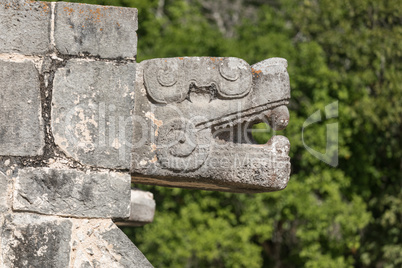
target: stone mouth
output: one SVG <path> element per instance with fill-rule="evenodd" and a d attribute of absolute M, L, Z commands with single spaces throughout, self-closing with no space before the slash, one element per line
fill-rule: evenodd
<path fill-rule="evenodd" d="M 280 130 L 285 129 L 289 121 L 289 114 L 287 108 L 283 104 L 287 104 L 287 100 L 286 100 L 272 104 L 261 106 L 251 110 L 229 116 L 224 120 L 221 121 L 217 120 L 216 124 L 212 124 L 211 127 L 212 136 L 217 144 L 225 144 L 229 143 L 235 145 L 253 145 L 260 146 L 253 137 L 252 130 L 253 125 L 260 123 L 266 123 L 274 130 Z"/>
<path fill-rule="evenodd" d="M 196 126 L 198 129 L 211 128 L 214 130 L 217 130 L 235 126 L 247 122 L 255 122 L 259 121 L 265 123 L 267 115 L 269 119 L 268 113 L 276 108 L 276 107 L 288 105 L 289 101 L 287 98 L 283 100 L 266 104 L 236 112 L 232 113 L 220 118 L 201 122 L 197 123 Z"/>

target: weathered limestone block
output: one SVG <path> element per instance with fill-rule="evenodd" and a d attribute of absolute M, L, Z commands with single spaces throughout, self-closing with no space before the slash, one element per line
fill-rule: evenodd
<path fill-rule="evenodd" d="M 73 219 L 73 226 L 72 251 L 70 267 L 84 268 L 91 267 L 97 268 L 110 267 L 125 267 L 129 268 L 134 267 L 138 268 L 153 267 L 149 262 L 130 240 L 111 220 L 101 220 L 97 219 L 87 220 L 83 220 Z"/>
<path fill-rule="evenodd" d="M 10 181 L 8 177 L 0 171 L 0 214 L 3 213 L 4 213 L 10 208 L 9 195 L 9 189 Z"/>
<path fill-rule="evenodd" d="M 131 189 L 131 200 L 130 217 L 126 220 L 115 223 L 119 226 L 132 226 L 130 227 L 142 226 L 152 222 L 154 218 L 156 204 L 153 198 L 153 194 L 150 192 L 135 189 Z"/>
<path fill-rule="evenodd" d="M 15 62 L 0 60 L 0 155 L 21 156 L 34 156 L 42 154 L 44 143 L 44 134 L 41 113 L 40 88 L 39 74 L 35 67 L 33 62 L 29 61 Z"/>
<path fill-rule="evenodd" d="M 16 211 L 26 211 L 37 212 L 41 214 L 54 215 L 83 217 L 88 218 L 127 218 L 130 214 L 130 176 L 127 174 L 111 172 L 83 172 L 75 170 L 63 170 L 44 168 L 26 168 L 18 171 L 18 175 L 15 179 L 14 190 L 13 209 Z"/>
<path fill-rule="evenodd" d="M 69 156 L 83 164 L 100 167 L 109 168 L 128 169 L 130 165 L 130 154 L 133 131 L 132 117 L 134 104 L 134 89 L 135 63 L 120 64 L 96 61 L 70 60 L 65 67 L 57 70 L 54 81 L 52 109 L 52 129 L 56 144 Z"/>
<path fill-rule="evenodd" d="M 17 53 L 27 55 L 43 55 L 50 49 L 50 32 L 51 10 L 50 3 L 21 0 L 2 0 L 0 3 L 0 53 Z"/>
<path fill-rule="evenodd" d="M 271 58 L 251 66 L 241 59 L 232 58 L 185 57 L 181 58 L 151 59 L 140 63 L 137 68 L 133 152 L 131 170 L 134 182 L 170 186 L 237 192 L 260 192 L 280 190 L 286 187 L 290 174 L 289 141 L 284 136 L 274 136 L 266 145 L 256 145 L 252 139 L 250 130 L 253 124 L 260 122 L 268 122 L 274 130 L 285 129 L 289 120 L 289 113 L 286 106 L 290 98 L 290 86 L 286 59 Z"/>
<path fill-rule="evenodd" d="M 1 267 L 13 268 L 30 267 L 50 267 L 54 268 L 63 267 L 69 267 L 70 251 L 71 229 L 72 225 L 71 220 L 54 217 L 44 217 L 42 216 L 25 213 L 23 214 L 9 214 L 5 216 L 4 223 L 0 222 L 0 238 L 2 251 L 0 258 L 0 263 Z"/>
<path fill-rule="evenodd" d="M 127 8 L 79 4 L 75 3 L 57 3 L 55 11 L 55 42 L 56 48 L 60 53 L 70 55 L 83 55 L 99 56 L 102 58 L 126 58 L 135 59 L 137 52 L 137 36 L 136 31 L 138 27 L 137 18 L 137 9 L 133 8 Z"/>

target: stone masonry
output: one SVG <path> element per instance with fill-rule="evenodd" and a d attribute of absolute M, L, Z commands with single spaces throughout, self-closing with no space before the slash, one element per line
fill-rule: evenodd
<path fill-rule="evenodd" d="M 0 263 L 0 267 L 14 268 L 29 267 L 41 268 L 46 267 L 153 267 L 144 256 L 116 225 L 114 221 L 130 226 L 139 226 L 152 221 L 155 205 L 151 193 L 142 196 L 145 200 L 138 199 L 137 190 L 131 190 L 130 161 L 131 150 L 126 143 L 131 140 L 133 131 L 132 118 L 134 103 L 134 82 L 136 69 L 137 9 L 98 6 L 59 2 L 54 3 L 6 0 L 0 2 Z M 153 203 L 153 207 L 141 205 Z"/>
<path fill-rule="evenodd" d="M 140 226 L 153 222 L 155 210 L 155 201 L 151 193 L 132 188 L 132 183 L 139 183 L 164 186 L 246 193 L 277 191 L 286 188 L 290 176 L 289 139 L 275 134 L 265 145 L 255 144 L 250 129 L 254 123 L 267 122 L 274 131 L 286 128 L 289 118 L 290 85 L 286 59 L 273 58 L 251 65 L 241 59 L 230 57 L 183 57 L 148 60 L 136 64 L 137 46 L 137 9 L 58 2 L 49 3 L 30 0 L 2 0 L 0 7 L 0 267 L 12 268 L 31 267 L 35 268 L 52 267 L 96 268 L 105 267 L 153 267 L 145 257 L 117 226 Z"/>

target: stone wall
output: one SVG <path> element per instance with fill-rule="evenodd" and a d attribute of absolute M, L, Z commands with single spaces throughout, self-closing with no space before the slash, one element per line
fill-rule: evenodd
<path fill-rule="evenodd" d="M 255 193 L 281 190 L 287 186 L 290 174 L 289 139 L 276 134 L 264 145 L 256 144 L 250 133 L 251 125 L 265 121 L 274 131 L 286 128 L 289 118 L 290 85 L 286 59 L 271 58 L 252 65 L 240 59 L 231 57 L 184 57 L 147 60 L 137 64 L 137 9 L 57 2 L 49 3 L 26 0 L 3 0 L 0 4 L 0 261 L 1 267 L 150 267 L 149 262 L 116 225 L 140 226 L 152 222 L 155 210 L 155 202 L 151 193 L 131 189 L 131 182 L 187 188 L 248 193 Z"/>
<path fill-rule="evenodd" d="M 130 161 L 129 143 L 133 132 L 132 118 L 134 102 L 134 83 L 136 70 L 137 20 L 137 9 L 108 7 L 59 2 L 54 3 L 3 0 L 0 4 L 0 242 L 0 267 L 151 267 L 149 262 L 113 222 L 141 225 L 152 221 L 155 204 L 151 194 L 131 190 Z"/>

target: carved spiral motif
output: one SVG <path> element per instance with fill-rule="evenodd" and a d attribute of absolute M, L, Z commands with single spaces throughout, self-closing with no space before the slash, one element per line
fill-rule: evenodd
<path fill-rule="evenodd" d="M 172 170 L 189 172 L 190 171 L 195 170 L 202 166 L 209 153 L 210 135 L 210 131 L 198 131 L 191 122 L 186 121 L 179 119 L 174 119 L 167 123 L 163 124 L 159 130 L 157 141 L 157 157 L 160 164 L 166 168 Z"/>
<path fill-rule="evenodd" d="M 251 91 L 252 87 L 252 76 L 251 67 L 243 60 L 236 58 L 220 58 L 198 57 L 185 57 L 183 58 L 175 58 L 157 59 L 149 60 L 144 62 L 144 81 L 147 92 L 153 101 L 163 104 L 183 102 L 188 96 L 190 85 L 193 84 L 200 88 L 205 87 L 216 86 L 219 97 L 230 99 L 243 97 Z"/>
<path fill-rule="evenodd" d="M 224 58 L 222 62 L 220 62 L 219 66 L 219 70 L 220 74 L 224 79 L 221 80 L 218 90 L 219 94 L 223 97 L 228 98 L 237 98 L 242 97 L 246 95 L 250 92 L 252 85 L 252 75 L 250 66 L 243 60 L 235 58 Z"/>
<path fill-rule="evenodd" d="M 144 70 L 144 81 L 147 91 L 149 95 L 155 102 L 165 104 L 173 102 L 178 102 L 182 101 L 186 98 L 188 90 L 183 86 L 183 82 L 180 78 L 184 76 L 183 69 L 176 58 L 169 58 L 167 59 L 160 59 L 150 60 L 146 62 Z"/>
<path fill-rule="evenodd" d="M 240 70 L 236 65 L 232 64 L 229 64 L 232 62 L 228 60 L 223 60 L 219 65 L 219 70 L 221 75 L 226 79 L 231 81 L 235 81 L 239 79 L 240 75 Z"/>
<path fill-rule="evenodd" d="M 174 72 L 174 68 L 170 67 L 172 66 L 167 66 L 167 68 L 158 70 L 157 79 L 161 86 L 170 87 L 174 85 L 177 81 L 177 72 Z"/>

